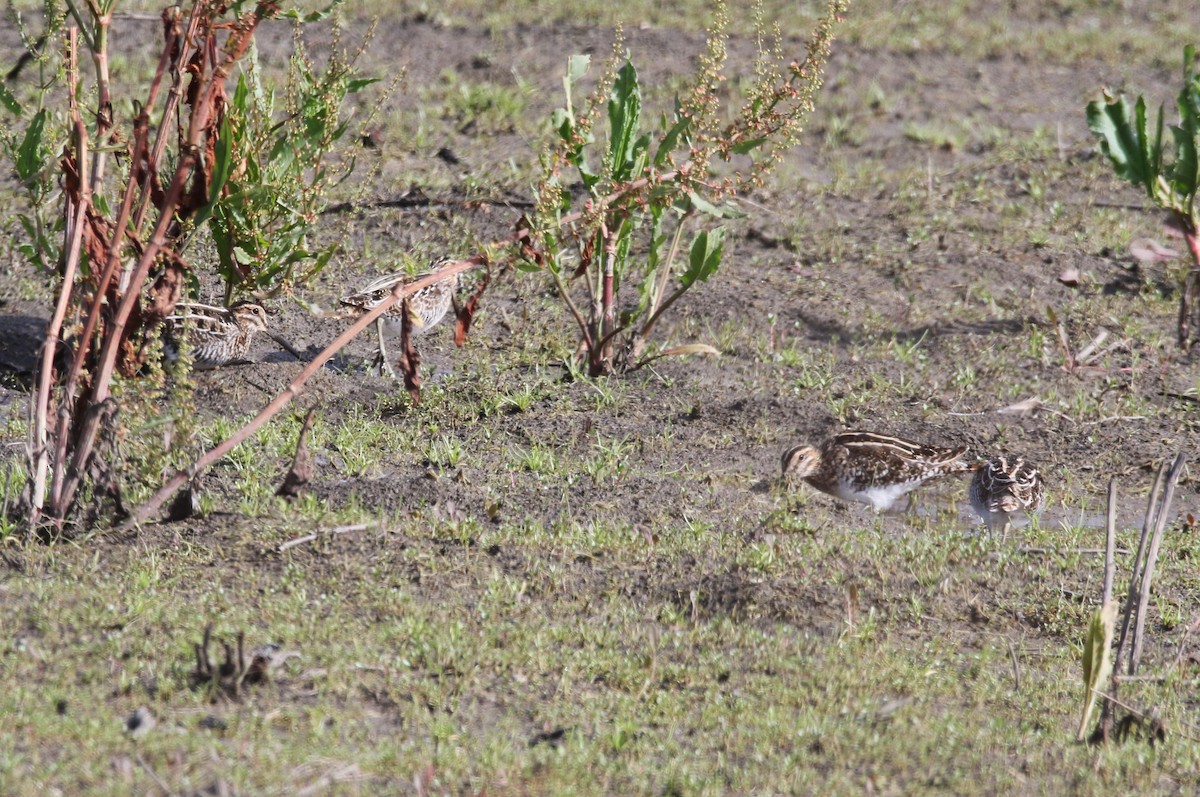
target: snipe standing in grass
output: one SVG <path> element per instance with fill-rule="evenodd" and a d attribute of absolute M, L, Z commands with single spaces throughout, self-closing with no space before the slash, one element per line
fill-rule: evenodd
<path fill-rule="evenodd" d="M 404 313 L 409 313 L 414 334 L 424 334 L 437 325 L 451 308 L 454 294 L 459 285 L 459 274 L 455 274 L 422 289 L 406 299 L 396 303 L 381 315 L 376 324 L 379 345 L 373 366 L 394 375 L 387 356 L 384 339 L 386 334 L 400 335 Z M 445 259 L 435 263 L 425 272 L 415 275 L 405 272 L 393 273 L 379 277 L 360 290 L 342 297 L 339 303 L 350 308 L 354 316 L 367 313 L 388 297 L 397 285 L 416 282 L 453 261 Z"/>
<path fill-rule="evenodd" d="M 165 318 L 165 337 L 167 356 L 172 357 L 178 353 L 178 340 L 184 336 L 188 337 L 194 368 L 215 368 L 243 359 L 248 351 L 256 333 L 267 332 L 267 310 L 259 303 L 242 300 L 226 308 L 194 303 L 178 303 L 173 314 Z"/>
<path fill-rule="evenodd" d="M 847 501 L 855 501 L 871 505 L 877 511 L 887 511 L 899 499 L 925 482 L 943 475 L 971 470 L 972 466 L 965 458 L 967 446 L 944 448 L 925 445 L 890 436 L 865 431 L 847 431 L 835 435 L 820 446 L 800 445 L 788 449 L 781 458 L 784 479 L 802 480 L 821 491 Z"/>
<path fill-rule="evenodd" d="M 1037 467 L 1020 456 L 1000 455 L 991 458 L 979 466 L 972 480 L 969 491 L 971 505 L 992 531 L 998 529 L 1007 534 L 1012 514 L 1023 511 L 1027 514 L 1037 514 L 1044 508 L 1046 497 L 1044 481 Z"/>

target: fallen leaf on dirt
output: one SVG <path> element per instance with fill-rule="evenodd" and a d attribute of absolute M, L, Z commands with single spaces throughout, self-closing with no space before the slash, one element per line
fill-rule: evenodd
<path fill-rule="evenodd" d="M 1155 240 L 1148 238 L 1139 238 L 1131 241 L 1129 245 L 1129 251 L 1132 256 L 1141 263 L 1146 264 L 1173 259 L 1179 256 L 1179 252 L 1162 246 Z"/>
<path fill-rule="evenodd" d="M 295 499 L 299 497 L 303 489 L 311 479 L 314 471 L 312 459 L 307 447 L 306 436 L 313 422 L 315 410 L 310 409 L 306 416 L 299 433 L 293 462 L 282 483 L 275 493 L 287 499 Z"/>
<path fill-rule="evenodd" d="M 720 350 L 708 344 L 697 343 L 671 347 L 661 352 L 661 357 L 692 355 L 720 356 Z"/>
<path fill-rule="evenodd" d="M 1023 416 L 1027 416 L 1032 414 L 1043 407 L 1043 402 L 1036 396 L 1019 401 L 996 410 L 996 414 L 1011 414 Z"/>

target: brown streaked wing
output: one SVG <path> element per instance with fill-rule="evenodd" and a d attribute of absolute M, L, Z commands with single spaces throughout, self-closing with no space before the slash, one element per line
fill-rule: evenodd
<path fill-rule="evenodd" d="M 923 463 L 938 466 L 953 464 L 967 453 L 968 446 L 945 448 L 926 445 L 891 436 L 871 432 L 851 431 L 837 434 L 831 442 L 845 447 L 849 450 L 865 451 L 869 449 L 879 458 L 894 458 L 903 462 Z M 970 467 L 963 463 L 963 469 Z"/>

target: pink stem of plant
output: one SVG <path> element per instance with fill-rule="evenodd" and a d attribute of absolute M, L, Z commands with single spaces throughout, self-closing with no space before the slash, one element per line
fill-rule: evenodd
<path fill-rule="evenodd" d="M 116 312 L 104 343 L 95 373 L 95 381 L 89 402 L 90 406 L 98 405 L 107 399 L 120 344 L 124 338 L 124 330 L 135 304 L 140 300 L 141 288 L 158 254 L 168 245 L 167 232 L 174 219 L 174 212 L 198 157 L 200 136 L 205 129 L 215 88 L 214 83 L 223 74 L 218 68 L 204 85 L 190 119 L 187 143 L 164 200 L 161 212 L 149 241 L 141 254 L 136 268 Z M 85 415 L 77 437 L 70 470 L 66 474 L 59 502 L 54 508 L 56 517 L 61 517 L 72 500 L 88 458 L 93 450 L 100 416 L 95 413 Z"/>
<path fill-rule="evenodd" d="M 78 28 L 72 25 L 68 32 L 68 66 L 70 102 L 73 113 L 77 150 L 77 167 L 80 179 L 80 191 L 79 202 L 70 218 L 62 284 L 55 312 L 48 326 L 42 349 L 42 359 L 33 415 L 34 425 L 31 435 L 31 455 L 35 460 L 33 488 L 31 492 L 32 522 L 38 523 L 44 503 L 48 464 L 46 456 L 49 401 L 55 357 L 59 336 L 69 304 L 79 260 L 87 208 L 90 201 L 90 192 L 84 179 L 88 151 L 86 129 L 79 114 L 74 88 L 77 65 L 77 46 Z M 56 458 L 54 464 L 55 475 L 51 483 L 53 489 L 60 486 L 61 458 Z M 51 495 L 52 507 L 56 503 L 54 494 Z"/>

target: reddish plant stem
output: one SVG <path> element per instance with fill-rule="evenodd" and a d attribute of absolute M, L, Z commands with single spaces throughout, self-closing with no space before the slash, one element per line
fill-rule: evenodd
<path fill-rule="evenodd" d="M 615 304 L 614 289 L 615 263 L 617 259 L 618 237 L 612 230 L 606 230 L 605 257 L 602 304 L 603 312 L 600 339 L 608 341 L 599 350 L 599 365 L 603 372 L 611 371 L 612 359 L 612 333 L 615 327 Z M 618 219 L 617 223 L 618 231 L 624 223 Z M 594 372 L 593 376 L 600 374 Z"/>
<path fill-rule="evenodd" d="M 138 185 L 132 178 L 126 186 L 109 246 L 109 256 L 96 287 L 96 297 L 106 295 L 120 264 L 120 257 L 134 199 L 140 189 L 145 197 L 149 192 L 149 185 Z M 85 360 L 91 348 L 101 311 L 106 305 L 105 301 L 92 300 L 63 389 L 64 402 L 70 405 L 74 404 Z M 148 136 L 150 110 L 155 104 L 162 77 L 168 65 L 173 42 L 169 39 L 164 45 L 155 76 L 150 88 L 147 101 L 135 123 L 135 135 L 131 153 L 135 162 L 142 157 Z M 64 461 L 69 431 L 70 414 L 63 417 L 57 431 L 58 461 Z M 170 127 L 170 111 L 164 113 L 160 133 Z M 140 218 L 134 229 L 140 229 Z M 193 24 L 197 18 L 194 12 Z"/>
<path fill-rule="evenodd" d="M 1200 298 L 1200 238 L 1190 218 L 1180 215 L 1179 219 L 1193 260 L 1192 265 L 1185 280 L 1181 296 L 1178 323 L 1178 341 L 1181 348 L 1189 350 L 1191 343 L 1193 318 L 1195 301 Z"/>
<path fill-rule="evenodd" d="M 251 420 L 236 433 L 203 455 L 189 467 L 174 474 L 160 489 L 133 511 L 123 527 L 128 528 L 146 520 L 177 490 L 253 434 L 301 392 L 303 386 L 329 359 L 397 302 L 429 286 L 482 264 L 482 255 L 467 260 L 457 261 L 410 284 L 398 284 L 389 296 L 356 321 L 311 361 L 292 382 Z"/>
<path fill-rule="evenodd" d="M 141 288 L 160 251 L 168 245 L 167 231 L 173 222 L 174 213 L 193 169 L 199 152 L 198 137 L 206 128 L 207 106 L 213 96 L 212 81 L 217 78 L 214 73 L 192 112 L 186 145 L 182 148 L 181 157 L 150 240 L 141 254 L 135 270 L 108 329 L 94 376 L 94 382 L 88 402 L 88 407 L 98 405 L 108 398 L 116 361 L 128 321 L 136 304 L 140 299 Z M 102 414 L 83 412 L 70 466 L 64 477 L 58 499 L 51 508 L 55 517 L 62 518 L 72 501 L 94 446 Z"/>
<path fill-rule="evenodd" d="M 77 155 L 76 164 L 79 175 L 79 194 L 76 198 L 73 213 L 69 199 L 67 211 L 69 223 L 65 232 L 65 261 L 60 292 L 54 314 L 48 326 L 41 353 L 42 357 L 37 395 L 34 400 L 30 450 L 34 480 L 30 495 L 31 523 L 36 525 L 40 521 L 45 500 L 47 471 L 49 470 L 47 432 L 49 424 L 49 403 L 56 351 L 61 330 L 69 304 L 79 261 L 87 209 L 90 203 L 90 192 L 83 176 L 86 169 L 88 136 L 79 111 L 75 88 L 77 84 L 77 51 L 78 29 L 73 25 L 68 31 L 68 79 L 69 105 L 73 123 Z M 60 458 L 54 460 L 54 477 L 51 481 L 52 489 L 58 486 L 61 469 Z"/>

